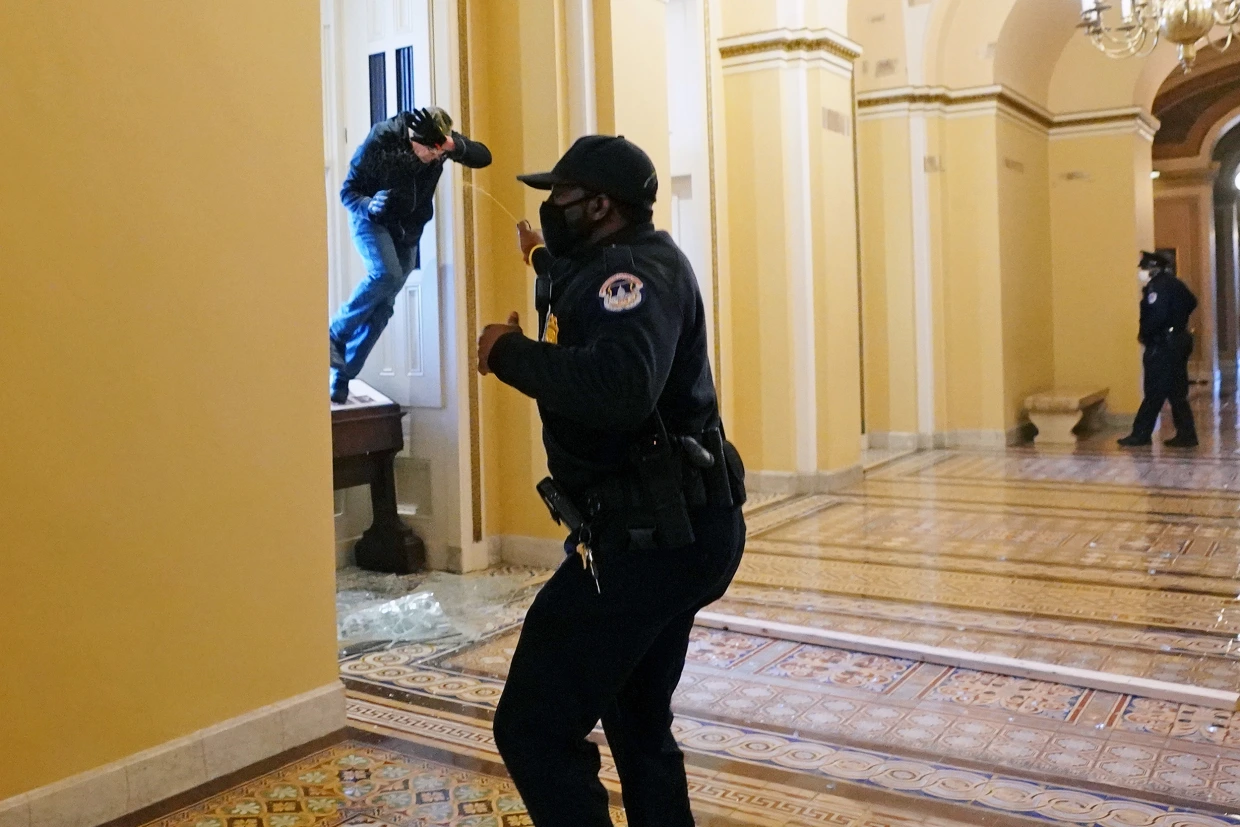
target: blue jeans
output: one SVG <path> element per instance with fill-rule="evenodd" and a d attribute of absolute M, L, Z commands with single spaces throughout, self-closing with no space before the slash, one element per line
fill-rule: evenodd
<path fill-rule="evenodd" d="M 396 243 L 387 228 L 366 218 L 350 216 L 350 226 L 352 238 L 366 265 L 367 275 L 357 286 L 349 299 L 339 310 L 329 326 L 330 336 L 342 346 L 345 358 L 343 370 L 332 369 L 332 387 L 345 384 L 360 373 L 368 356 L 393 314 L 395 301 L 417 262 L 417 242 L 412 247 Z"/>

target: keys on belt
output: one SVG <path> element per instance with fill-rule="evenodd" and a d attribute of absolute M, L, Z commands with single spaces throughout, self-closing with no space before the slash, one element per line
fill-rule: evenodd
<path fill-rule="evenodd" d="M 580 536 L 581 538 L 576 547 L 576 553 L 581 559 L 584 570 L 588 570 L 594 582 L 596 588 L 596 592 L 601 595 L 601 588 L 596 567 L 595 566 L 592 550 L 590 546 L 590 533 L 588 528 L 584 528 Z"/>
<path fill-rule="evenodd" d="M 589 526 L 569 497 L 548 476 L 535 487 L 557 524 L 564 525 L 579 538 L 575 553 L 582 559 L 583 570 L 589 571 L 596 587 L 596 592 L 601 594 L 601 588 L 591 546 L 592 537 Z"/>

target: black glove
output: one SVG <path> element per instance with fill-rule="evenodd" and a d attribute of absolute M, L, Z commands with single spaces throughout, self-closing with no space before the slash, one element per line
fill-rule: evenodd
<path fill-rule="evenodd" d="M 429 147 L 439 147 L 447 141 L 452 125 L 452 119 L 445 111 L 437 107 L 431 109 L 423 108 L 415 110 L 411 113 L 410 127 L 412 140 Z"/>
<path fill-rule="evenodd" d="M 388 202 L 391 192 L 390 190 L 381 190 L 372 197 L 367 207 L 368 216 L 373 220 L 377 220 L 381 219 L 387 210 Z"/>

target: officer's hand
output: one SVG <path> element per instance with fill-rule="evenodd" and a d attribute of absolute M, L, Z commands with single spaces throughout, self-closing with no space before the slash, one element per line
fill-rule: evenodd
<path fill-rule="evenodd" d="M 524 260 L 527 266 L 530 262 L 530 257 L 534 249 L 540 246 L 545 246 L 545 242 L 541 232 L 532 228 L 528 220 L 523 220 L 517 224 L 519 246 Z"/>
<path fill-rule="evenodd" d="M 510 314 L 507 324 L 488 324 L 482 331 L 478 341 L 477 359 L 478 363 L 478 370 L 481 375 L 486 375 L 490 373 L 489 358 L 491 351 L 496 341 L 503 336 L 511 332 L 522 333 L 520 325 L 519 314 L 515 311 Z"/>
<path fill-rule="evenodd" d="M 367 209 L 369 217 L 373 219 L 380 219 L 386 211 L 389 198 L 391 194 L 391 190 L 381 190 L 372 197 Z"/>

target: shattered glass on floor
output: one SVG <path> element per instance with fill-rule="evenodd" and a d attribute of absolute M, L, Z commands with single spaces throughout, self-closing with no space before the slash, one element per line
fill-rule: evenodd
<path fill-rule="evenodd" d="M 375 573 L 356 568 L 343 569 L 337 572 L 337 621 L 338 643 L 342 655 L 374 650 L 411 642 L 464 643 L 474 641 L 520 621 L 538 589 L 551 575 L 550 570 L 515 567 L 503 567 L 466 575 L 432 572 L 403 575 Z"/>

